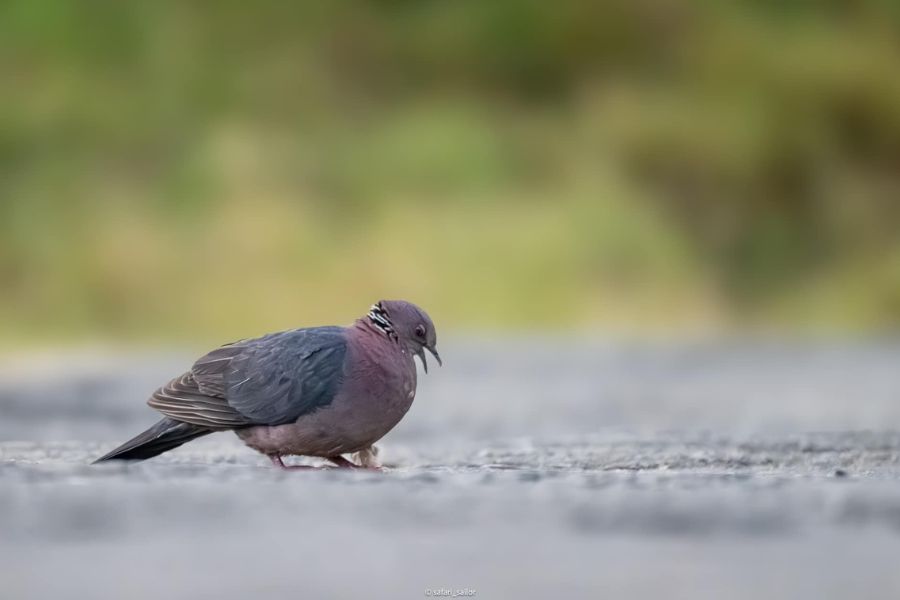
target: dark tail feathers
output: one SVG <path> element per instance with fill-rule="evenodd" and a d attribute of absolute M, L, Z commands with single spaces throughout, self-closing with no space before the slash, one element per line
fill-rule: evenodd
<path fill-rule="evenodd" d="M 164 418 L 150 428 L 114 450 L 96 460 L 94 464 L 110 460 L 145 460 L 166 452 L 196 438 L 212 433 L 212 430 L 197 425 L 176 421 L 168 418 Z"/>

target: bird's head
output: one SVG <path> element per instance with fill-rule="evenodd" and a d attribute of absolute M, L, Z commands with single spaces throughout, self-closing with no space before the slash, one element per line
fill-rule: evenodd
<path fill-rule="evenodd" d="M 442 366 L 442 361 L 436 349 L 436 331 L 432 321 L 425 311 L 413 304 L 402 300 L 382 300 L 371 307 L 368 317 L 372 324 L 388 335 L 394 337 L 408 353 L 419 357 L 427 374 L 426 348 Z"/>

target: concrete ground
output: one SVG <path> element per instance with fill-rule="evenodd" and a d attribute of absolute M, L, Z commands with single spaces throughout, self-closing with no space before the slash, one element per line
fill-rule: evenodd
<path fill-rule="evenodd" d="M 827 343 L 754 341 L 637 343 L 546 338 L 456 340 L 440 346 L 446 366 L 421 377 L 418 398 L 407 418 L 380 445 L 390 472 L 278 471 L 229 434 L 215 434 L 145 463 L 90 466 L 88 462 L 157 420 L 143 401 L 155 387 L 190 364 L 192 355 L 184 352 L 75 351 L 7 358 L 0 367 L 0 596 L 4 598 L 410 598 L 439 597 L 512 598 L 838 598 L 900 596 L 900 343 L 885 341 Z"/>

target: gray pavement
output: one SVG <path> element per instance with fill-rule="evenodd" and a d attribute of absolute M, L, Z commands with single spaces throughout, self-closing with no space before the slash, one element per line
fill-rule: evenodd
<path fill-rule="evenodd" d="M 152 389 L 191 362 L 192 352 L 87 350 L 9 357 L 0 364 L 0 596 L 4 598 L 422 598 L 447 593 L 476 598 L 830 598 L 897 597 L 900 590 L 900 343 L 885 341 L 827 343 L 746 341 L 640 343 L 524 337 L 504 340 L 455 339 L 441 347 L 446 366 L 421 379 L 417 402 L 402 424 L 380 444 L 390 472 L 277 471 L 230 434 L 216 434 L 143 464 L 89 466 L 90 460 L 154 422 L 155 414 L 142 403 Z"/>

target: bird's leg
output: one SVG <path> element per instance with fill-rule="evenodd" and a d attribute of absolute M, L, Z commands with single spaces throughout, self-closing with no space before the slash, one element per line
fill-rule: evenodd
<path fill-rule="evenodd" d="M 374 445 L 359 451 L 355 455 L 355 457 L 361 467 L 372 470 L 384 471 L 384 469 L 377 457 L 379 451 L 378 447 Z"/>
<path fill-rule="evenodd" d="M 307 465 L 284 465 L 281 455 L 268 455 L 272 463 L 277 467 L 283 470 L 315 470 L 321 468 Z"/>
<path fill-rule="evenodd" d="M 327 459 L 336 465 L 341 468 L 359 468 L 359 466 L 340 455 L 336 455 L 327 457 Z"/>

